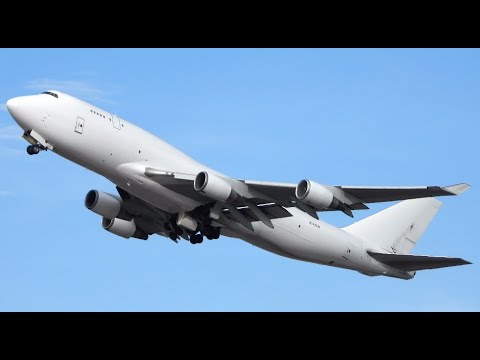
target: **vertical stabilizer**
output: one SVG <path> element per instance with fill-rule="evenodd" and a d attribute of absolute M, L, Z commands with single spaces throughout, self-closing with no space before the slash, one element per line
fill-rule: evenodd
<path fill-rule="evenodd" d="M 406 200 L 344 228 L 345 231 L 378 245 L 385 251 L 400 254 L 409 254 L 439 209 L 442 203 L 434 198 L 422 198 L 420 199 Z"/>

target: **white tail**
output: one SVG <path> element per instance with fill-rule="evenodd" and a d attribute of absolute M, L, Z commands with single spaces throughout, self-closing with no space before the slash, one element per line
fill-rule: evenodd
<path fill-rule="evenodd" d="M 345 231 L 378 245 L 384 250 L 388 252 L 394 252 L 398 254 L 408 254 L 420 238 L 439 209 L 442 203 L 434 198 L 423 198 L 419 199 L 406 200 L 344 228 Z"/>

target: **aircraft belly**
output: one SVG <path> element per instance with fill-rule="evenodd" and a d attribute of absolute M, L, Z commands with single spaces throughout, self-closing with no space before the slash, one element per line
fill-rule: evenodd
<path fill-rule="evenodd" d="M 359 239 L 354 239 L 347 233 L 321 221 L 313 220 L 302 214 L 294 214 L 292 218 L 277 219 L 273 220 L 274 230 L 259 222 L 252 223 L 254 230 L 253 232 L 236 223 L 232 223 L 222 230 L 222 235 L 239 238 L 255 246 L 278 255 L 298 260 L 337 267 L 377 273 L 379 269 L 373 269 L 370 265 L 369 257 L 362 251 L 363 244 L 358 243 Z"/>
<path fill-rule="evenodd" d="M 311 239 L 306 236 L 302 236 L 292 225 L 287 223 L 293 218 L 283 219 L 273 220 L 274 229 L 269 228 L 260 222 L 253 222 L 254 231 L 247 230 L 240 225 L 231 224 L 230 229 L 224 229 L 221 233 L 227 236 L 237 237 L 253 245 L 276 254 L 295 259 L 314 263 L 331 265 L 332 260 L 337 267 L 346 260 L 342 258 L 343 248 L 341 241 L 336 243 L 320 237 Z"/>

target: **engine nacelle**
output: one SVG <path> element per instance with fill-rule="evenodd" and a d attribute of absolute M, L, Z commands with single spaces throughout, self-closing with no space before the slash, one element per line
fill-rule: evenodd
<path fill-rule="evenodd" d="M 303 202 L 314 207 L 316 209 L 336 208 L 338 205 L 338 201 L 331 192 L 324 186 L 312 181 L 308 180 L 303 180 L 299 182 L 296 188 L 296 197 Z"/>
<path fill-rule="evenodd" d="M 219 201 L 223 201 L 232 200 L 237 196 L 231 185 L 221 177 L 203 171 L 197 174 L 194 183 L 194 189 L 197 191 L 210 198 Z"/>
<path fill-rule="evenodd" d="M 102 225 L 104 229 L 114 234 L 122 237 L 128 239 L 132 237 L 144 240 L 148 240 L 148 235 L 140 229 L 138 229 L 133 219 L 129 221 L 117 218 L 109 219 L 104 217 L 102 220 Z"/>
<path fill-rule="evenodd" d="M 113 219 L 118 217 L 125 220 L 129 220 L 132 218 L 127 215 L 122 206 L 122 200 L 118 196 L 107 193 L 101 192 L 97 190 L 92 190 L 87 193 L 85 200 L 85 206 L 90 210 L 108 219 Z"/>

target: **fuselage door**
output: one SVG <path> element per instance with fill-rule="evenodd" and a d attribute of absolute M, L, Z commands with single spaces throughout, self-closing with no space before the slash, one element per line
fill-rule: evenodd
<path fill-rule="evenodd" d="M 117 116 L 112 114 L 112 123 L 114 127 L 115 128 L 119 130 L 121 129 L 121 125 L 120 118 Z"/>
<path fill-rule="evenodd" d="M 81 117 L 77 117 L 76 125 L 75 128 L 75 132 L 82 134 L 83 133 L 84 125 L 85 120 L 82 118 Z"/>

